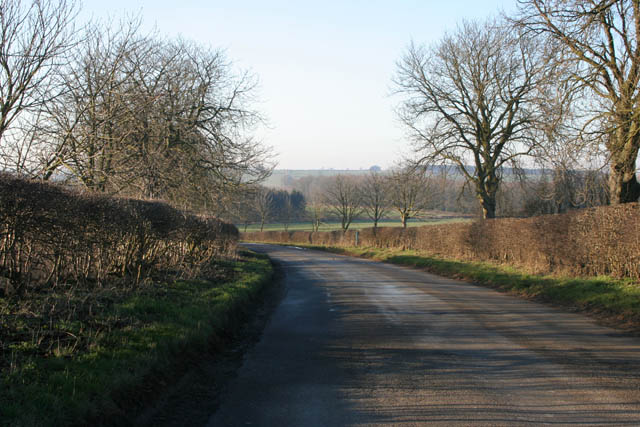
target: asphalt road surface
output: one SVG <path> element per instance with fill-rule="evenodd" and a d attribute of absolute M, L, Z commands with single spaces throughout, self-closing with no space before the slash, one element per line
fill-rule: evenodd
<path fill-rule="evenodd" d="M 640 425 L 640 339 L 598 325 L 586 317 L 555 308 L 522 300 L 489 289 L 438 277 L 417 270 L 297 248 L 252 244 L 251 249 L 266 253 L 284 268 L 287 293 L 265 329 L 260 341 L 250 350 L 217 411 L 209 421 L 209 426 L 330 426 L 355 425 Z"/>

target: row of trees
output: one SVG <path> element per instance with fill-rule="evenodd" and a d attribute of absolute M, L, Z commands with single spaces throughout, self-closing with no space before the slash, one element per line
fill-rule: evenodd
<path fill-rule="evenodd" d="M 246 230 L 247 226 L 252 223 L 259 223 L 261 232 L 265 224 L 269 222 L 278 222 L 283 224 L 285 230 L 288 230 L 289 225 L 293 222 L 306 220 L 306 198 L 302 193 L 296 190 L 291 191 L 270 189 L 260 185 L 256 185 L 248 188 L 236 197 L 236 202 L 232 211 L 226 214 L 233 217 L 234 221 L 239 224 L 243 224 Z"/>
<path fill-rule="evenodd" d="M 328 209 L 340 219 L 342 228 L 345 232 L 354 220 L 363 214 L 373 222 L 373 227 L 377 228 L 379 221 L 387 217 L 393 209 L 399 214 L 402 226 L 406 228 L 408 219 L 416 217 L 428 207 L 434 194 L 433 183 L 429 169 L 419 167 L 404 167 L 387 174 L 373 172 L 361 179 L 339 175 L 333 178 L 326 187 L 324 194 L 324 201 Z M 319 225 L 316 219 L 316 231 Z"/>
<path fill-rule="evenodd" d="M 1 0 L 0 5 L 0 160 L 2 169 L 45 180 L 67 180 L 93 191 L 137 197 L 164 199 L 184 208 L 213 211 L 227 204 L 234 191 L 264 179 L 270 171 L 270 151 L 248 136 L 262 118 L 252 106 L 257 80 L 251 73 L 236 70 L 223 51 L 203 46 L 181 39 L 168 40 L 156 34 L 142 34 L 139 19 L 121 22 L 92 23 L 82 28 L 75 27 L 76 5 L 67 1 L 37 1 Z"/>
<path fill-rule="evenodd" d="M 317 230 L 321 221 L 339 221 L 345 230 L 356 219 L 369 219 L 376 228 L 382 219 L 399 218 L 404 227 L 408 220 L 422 217 L 430 210 L 444 211 L 456 215 L 465 214 L 482 215 L 474 189 L 464 180 L 464 174 L 455 168 L 438 166 L 418 167 L 412 164 L 389 171 L 370 173 L 366 175 L 340 175 L 332 177 L 308 176 L 295 180 L 290 184 L 306 197 L 307 217 Z M 561 213 L 574 209 L 604 205 L 608 203 L 607 176 L 599 171 L 556 170 L 534 170 L 522 171 L 523 175 L 514 170 L 507 170 L 496 196 L 496 214 L 500 216 L 523 217 L 542 214 Z"/>
<path fill-rule="evenodd" d="M 416 217 L 426 209 L 431 208 L 437 196 L 436 180 L 432 177 L 433 171 L 420 167 L 407 166 L 387 173 L 372 171 L 364 176 L 339 175 L 328 177 L 306 177 L 292 183 L 306 199 L 306 219 L 311 221 L 316 232 L 322 221 L 329 220 L 339 221 L 342 229 L 346 231 L 355 219 L 369 218 L 376 228 L 381 220 L 388 218 L 394 211 L 399 217 L 404 228 L 408 220 Z"/>
<path fill-rule="evenodd" d="M 354 220 L 365 216 L 373 221 L 375 227 L 395 209 L 398 213 L 405 228 L 408 220 L 415 217 L 425 210 L 434 197 L 432 189 L 434 182 L 423 168 L 411 168 L 407 167 L 388 174 L 377 172 L 362 177 L 339 175 L 324 178 L 314 181 L 300 182 L 300 189 L 284 190 L 271 189 L 261 186 L 255 186 L 238 198 L 233 214 L 235 222 L 247 226 L 252 223 L 259 224 L 261 232 L 266 223 L 273 222 L 282 223 L 286 231 L 292 222 L 311 220 L 314 230 L 318 230 L 321 222 L 327 220 L 337 220 L 341 222 L 342 229 L 346 231 Z"/>
<path fill-rule="evenodd" d="M 494 218 L 505 169 L 521 170 L 523 159 L 555 171 L 585 170 L 595 165 L 607 165 L 608 199 L 613 204 L 637 201 L 640 194 L 636 165 L 640 143 L 640 52 L 638 42 L 640 35 L 640 5 L 636 0 L 586 1 L 546 0 L 519 0 L 519 10 L 516 16 L 494 19 L 484 23 L 464 22 L 453 32 L 431 47 L 411 45 L 399 63 L 394 81 L 396 91 L 403 98 L 398 112 L 413 139 L 415 151 L 421 155 L 418 164 L 438 163 L 456 166 L 473 188 L 485 218 Z M 553 179 L 571 180 L 567 174 Z M 594 171 L 593 176 L 599 179 L 603 174 Z M 589 172 L 575 172 L 583 176 Z"/>
<path fill-rule="evenodd" d="M 286 231 L 293 222 L 310 221 L 316 232 L 323 221 L 339 222 L 343 230 L 348 229 L 354 220 L 369 219 L 377 228 L 380 221 L 398 217 L 405 228 L 409 219 L 419 219 L 426 216 L 431 209 L 456 216 L 481 214 L 474 190 L 465 180 L 463 174 L 455 168 L 435 166 L 428 168 L 409 165 L 389 171 L 371 171 L 364 175 L 308 176 L 290 180 L 290 190 L 278 190 L 257 186 L 239 197 L 232 213 L 233 221 L 246 227 L 250 224 L 260 224 L 260 230 L 267 223 L 282 223 Z M 543 214 L 562 213 L 575 209 L 608 204 L 607 175 L 598 171 L 554 170 L 537 170 L 526 170 L 524 176 L 513 170 L 507 170 L 496 196 L 497 216 L 524 217 Z"/>

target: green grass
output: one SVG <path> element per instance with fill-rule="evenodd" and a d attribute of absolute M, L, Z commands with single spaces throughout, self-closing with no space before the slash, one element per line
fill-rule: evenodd
<path fill-rule="evenodd" d="M 39 346 L 38 338 L 22 332 L 14 321 L 14 335 L 6 334 L 13 342 L 9 347 L 11 354 L 5 356 L 9 366 L 1 366 L 0 391 L 0 425 L 65 425 L 90 423 L 127 424 L 136 402 L 151 398 L 155 392 L 176 378 L 182 367 L 206 352 L 214 352 L 225 344 L 258 300 L 264 286 L 271 279 L 272 269 L 267 257 L 246 253 L 237 262 L 228 262 L 227 268 L 233 271 L 228 282 L 197 280 L 156 283 L 121 299 L 115 294 L 109 294 L 110 304 L 105 304 L 104 308 L 94 307 L 96 313 L 89 321 L 61 320 L 50 328 L 64 332 L 63 336 L 72 335 L 88 344 L 73 347 L 64 339 L 46 353 Z M 0 320 L 10 310 L 9 302 L 0 298 Z"/>
<path fill-rule="evenodd" d="M 461 217 L 432 217 L 420 220 L 409 220 L 407 226 L 410 227 L 417 227 L 427 225 L 469 221 L 469 218 Z M 313 226 L 311 222 L 297 222 L 289 224 L 288 231 L 313 231 Z M 319 231 L 332 231 L 341 230 L 341 226 L 340 222 L 334 221 L 320 223 Z M 357 220 L 350 225 L 349 229 L 373 228 L 373 222 L 366 220 Z M 386 219 L 378 223 L 378 227 L 402 227 L 400 219 Z M 265 225 L 263 231 L 285 231 L 284 224 L 280 223 L 270 223 Z M 260 224 L 251 224 L 246 228 L 246 232 L 253 232 L 260 231 Z M 237 224 L 239 230 L 244 232 L 245 228 L 243 224 Z"/>
<path fill-rule="evenodd" d="M 623 326 L 628 329 L 640 330 L 640 284 L 631 280 L 624 280 L 607 277 L 573 277 L 534 275 L 513 267 L 484 262 L 470 262 L 440 258 L 416 251 L 404 251 L 395 249 L 323 247 L 306 245 L 308 247 L 346 255 L 363 257 L 405 266 L 417 267 L 442 276 L 470 281 L 521 296 L 558 304 L 592 314 L 612 325 Z"/>

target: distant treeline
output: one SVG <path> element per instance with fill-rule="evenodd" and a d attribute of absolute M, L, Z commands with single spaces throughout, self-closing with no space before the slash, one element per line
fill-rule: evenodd
<path fill-rule="evenodd" d="M 282 223 L 286 229 L 293 222 L 303 221 L 307 219 L 306 204 L 306 198 L 302 193 L 296 190 L 291 191 L 270 189 L 263 186 L 256 186 L 247 190 L 243 194 L 236 198 L 236 203 L 231 214 L 233 219 L 237 224 L 247 226 L 253 223 L 258 223 L 262 226 L 267 223 L 272 222 Z"/>
<path fill-rule="evenodd" d="M 277 190 L 264 187 L 255 187 L 239 198 L 232 215 L 233 221 L 239 224 L 262 223 L 280 223 L 287 224 L 298 221 L 322 222 L 327 221 L 343 221 L 346 230 L 352 220 L 367 219 L 375 223 L 383 218 L 396 217 L 408 219 L 421 217 L 426 211 L 433 210 L 481 216 L 482 212 L 475 191 L 453 167 L 413 168 L 407 166 L 387 171 L 371 171 L 358 174 L 323 176 L 310 175 L 290 180 L 288 190 Z M 519 171 L 514 169 L 504 170 L 504 177 L 496 196 L 496 212 L 499 217 L 526 217 L 551 213 L 563 213 L 573 210 L 609 204 L 609 195 L 607 185 L 608 175 L 598 170 L 570 170 L 558 168 L 554 170 L 536 169 Z"/>

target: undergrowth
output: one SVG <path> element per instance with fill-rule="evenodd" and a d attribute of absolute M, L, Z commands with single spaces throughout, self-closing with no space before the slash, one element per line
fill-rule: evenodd
<path fill-rule="evenodd" d="M 215 352 L 221 348 L 246 317 L 273 273 L 267 257 L 243 251 L 238 259 L 222 261 L 217 266 L 218 275 L 207 280 L 175 280 L 151 283 L 127 290 L 118 287 L 76 291 L 71 287 L 60 286 L 32 295 L 28 301 L 0 297 L 0 425 L 71 425 L 94 424 L 113 425 L 130 423 L 128 415 L 164 385 L 174 379 L 183 364 L 205 352 Z"/>

